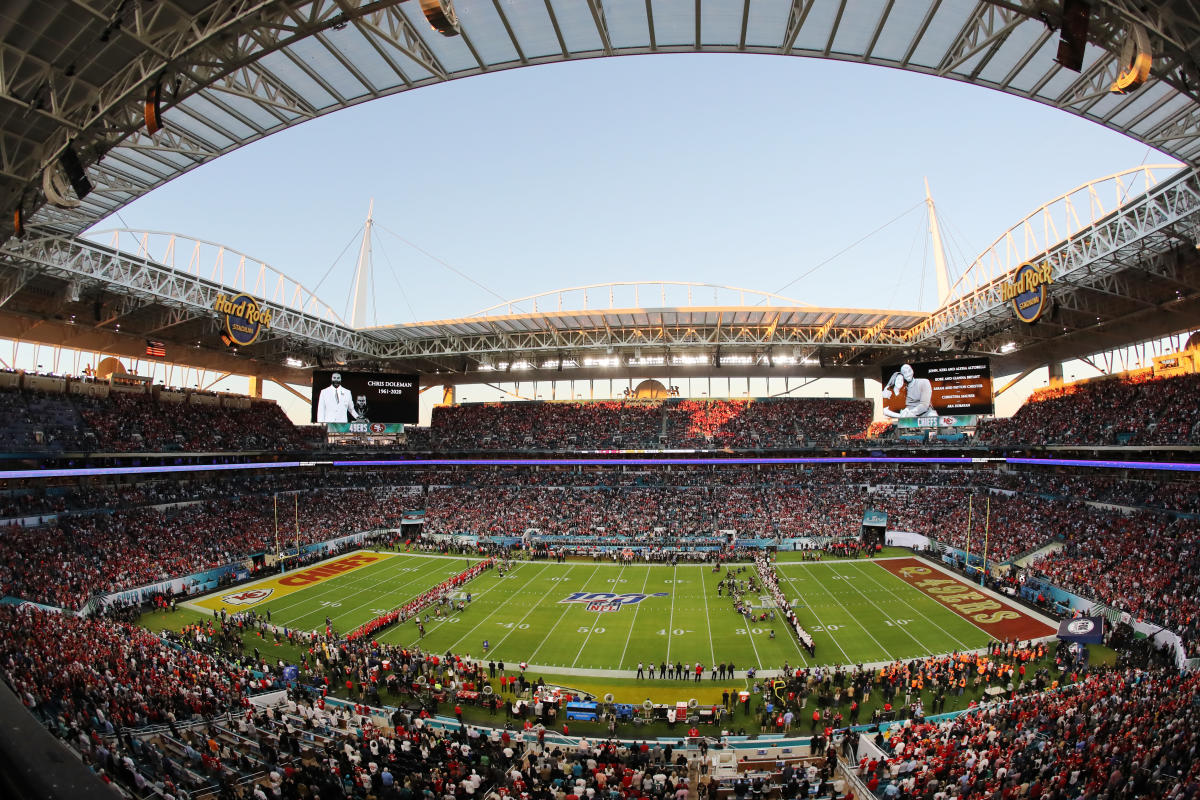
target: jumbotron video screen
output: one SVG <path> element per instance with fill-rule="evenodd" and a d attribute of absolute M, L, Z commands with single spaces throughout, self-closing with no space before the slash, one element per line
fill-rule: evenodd
<path fill-rule="evenodd" d="M 909 362 L 883 367 L 881 371 L 882 395 L 884 415 L 894 419 L 989 414 L 994 413 L 992 383 L 989 360 L 984 357 L 948 361 L 924 362 Z"/>
<path fill-rule="evenodd" d="M 313 372 L 311 403 L 311 422 L 319 424 L 371 423 L 392 423 L 415 424 L 419 419 L 419 376 L 415 375 L 335 370 L 318 370 Z"/>

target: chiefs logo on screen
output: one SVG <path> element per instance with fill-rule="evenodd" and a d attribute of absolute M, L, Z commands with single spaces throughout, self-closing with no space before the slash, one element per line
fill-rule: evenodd
<path fill-rule="evenodd" d="M 387 426 L 383 423 L 379 423 L 378 422 L 370 424 L 370 432 L 376 434 L 380 434 L 385 432 Z"/>
<path fill-rule="evenodd" d="M 243 604 L 254 604 L 266 598 L 272 594 L 274 590 L 271 588 L 259 588 L 257 589 L 251 589 L 236 593 L 225 595 L 220 598 L 223 602 L 234 605 Z"/>

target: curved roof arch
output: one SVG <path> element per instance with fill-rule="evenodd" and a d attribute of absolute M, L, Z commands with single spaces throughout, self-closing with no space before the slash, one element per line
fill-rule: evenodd
<path fill-rule="evenodd" d="M 703 282 L 677 281 L 644 281 L 609 282 L 564 288 L 508 300 L 475 312 L 471 317 L 486 317 L 501 313 L 510 315 L 530 310 L 535 314 L 539 312 L 539 300 L 543 312 L 549 310 L 594 310 L 642 307 L 642 296 L 651 301 L 658 299 L 663 308 L 669 305 L 696 306 L 698 298 L 712 296 L 711 306 L 730 305 L 743 306 L 787 306 L 809 308 L 813 306 L 780 294 L 761 290 Z M 632 300 L 632 304 L 619 299 Z"/>
<path fill-rule="evenodd" d="M 1060 108 L 1137 139 L 1193 165 L 1200 163 L 1200 103 L 1191 87 L 1200 86 L 1200 70 L 1191 56 L 1200 44 L 1200 13 L 1194 5 L 1160 0 L 1095 0 L 1082 72 L 1073 72 L 1055 64 L 1062 5 L 1044 0 L 720 0 L 515 0 L 507 4 L 458 0 L 459 34 L 445 37 L 427 24 L 417 0 L 376 0 L 353 7 L 342 0 L 77 0 L 73 4 L 16 3 L 0 14 L 0 133 L 0 190 L 6 234 L 12 230 L 11 210 L 22 207 L 30 223 L 76 233 L 170 179 L 238 147 L 317 116 L 401 91 L 504 69 L 585 58 L 651 53 L 744 52 L 835 59 L 893 67 L 977 84 Z M 47 205 L 42 177 L 70 149 L 81 161 L 94 188 L 76 208 Z M 1134 25 L 1140 25 L 1155 57 L 1148 82 L 1128 95 L 1109 92 Z M 157 88 L 166 127 L 151 136 L 144 123 L 149 94 Z"/>

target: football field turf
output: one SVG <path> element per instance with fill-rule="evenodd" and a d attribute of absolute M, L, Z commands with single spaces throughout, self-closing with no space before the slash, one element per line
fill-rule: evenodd
<path fill-rule="evenodd" d="M 504 661 L 510 668 L 521 662 L 557 673 L 585 670 L 635 671 L 638 663 L 704 665 L 706 679 L 713 664 L 732 662 L 739 672 L 749 667 L 770 670 L 819 664 L 879 662 L 982 647 L 992 638 L 1048 636 L 1054 631 L 1024 612 L 921 560 L 895 559 L 778 563 L 777 570 L 784 595 L 797 604 L 799 621 L 815 640 L 815 658 L 802 649 L 777 612 L 775 620 L 749 621 L 734 611 L 729 597 L 717 595 L 718 574 L 708 565 L 627 565 L 586 562 L 518 562 L 503 576 L 491 569 L 461 588 L 473 597 L 464 611 L 429 617 L 422 637 L 413 621 L 388 628 L 375 637 L 384 642 L 483 658 L 485 640 L 490 644 L 486 657 Z M 306 584 L 303 571 L 190 603 L 199 610 L 253 608 L 262 615 L 269 608 L 273 624 L 308 630 L 322 629 L 328 616 L 342 633 L 415 597 L 470 565 L 468 558 L 364 552 L 351 570 Z M 756 607 L 768 599 L 764 590 L 745 596 Z M 738 578 L 756 577 L 753 566 L 746 564 Z"/>

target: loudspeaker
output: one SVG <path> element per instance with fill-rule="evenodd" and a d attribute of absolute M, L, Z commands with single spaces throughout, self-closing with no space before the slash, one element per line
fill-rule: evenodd
<path fill-rule="evenodd" d="M 144 107 L 144 117 L 148 134 L 152 135 L 162 128 L 161 101 L 161 85 L 157 82 L 148 89 Z"/>
<path fill-rule="evenodd" d="M 1061 34 L 1056 61 L 1065 68 L 1078 72 L 1082 69 L 1089 25 L 1090 5 L 1084 0 L 1064 0 Z"/>
<path fill-rule="evenodd" d="M 59 162 L 77 197 L 82 200 L 92 191 L 92 186 L 72 145 L 68 145 L 60 157 Z"/>

